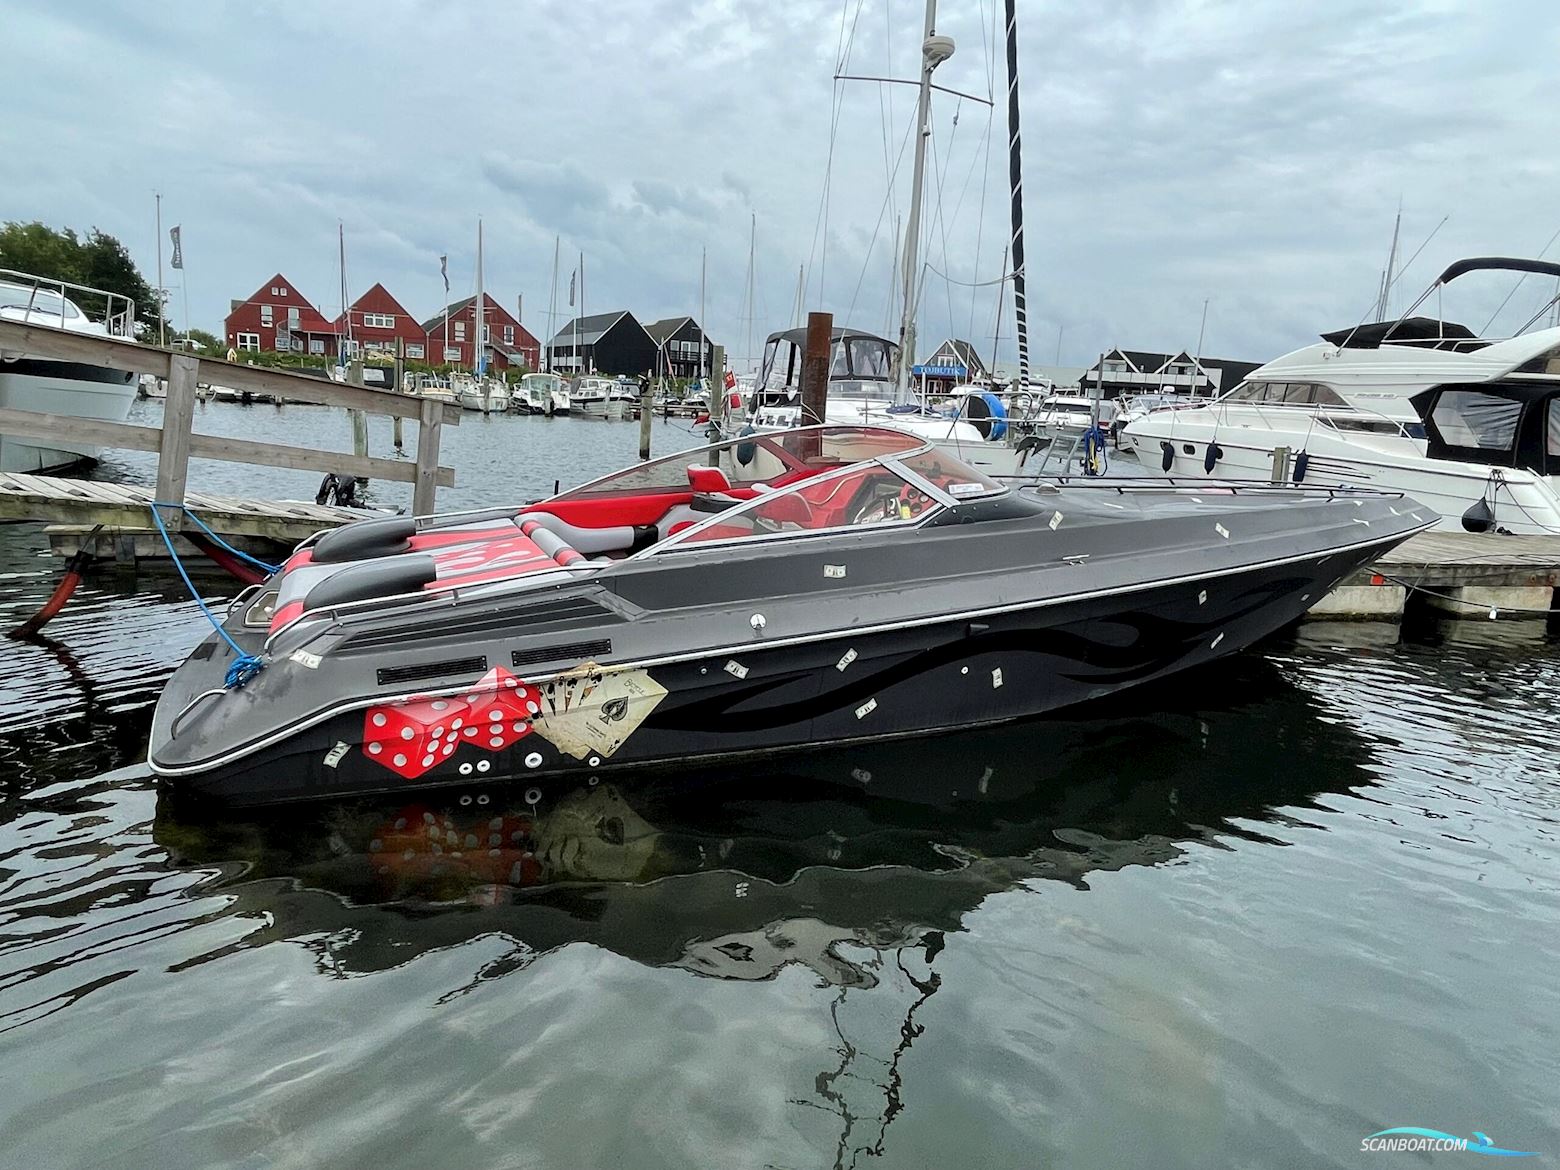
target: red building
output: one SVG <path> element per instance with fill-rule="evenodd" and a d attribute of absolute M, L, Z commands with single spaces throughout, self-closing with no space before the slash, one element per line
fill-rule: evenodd
<path fill-rule="evenodd" d="M 240 352 L 263 350 L 333 356 L 336 351 L 336 327 L 299 293 L 294 285 L 279 272 L 247 298 L 231 301 L 231 310 L 225 321 L 225 335 L 228 346 Z"/>
<path fill-rule="evenodd" d="M 451 364 L 469 369 L 473 367 L 475 352 L 475 296 L 451 303 L 439 314 L 421 324 L 421 329 L 426 339 L 427 361 L 433 364 Z M 540 362 L 540 342 L 489 295 L 484 294 L 484 329 L 490 366 L 501 369 L 523 366 L 530 370 L 538 370 Z"/>
<path fill-rule="evenodd" d="M 381 283 L 377 283 L 356 300 L 347 311 L 347 322 L 338 316 L 333 326 L 339 336 L 350 336 L 356 348 L 363 353 L 379 352 L 394 355 L 397 340 L 405 344 L 404 357 L 412 361 L 438 361 L 428 353 L 426 333 L 414 316 L 405 309 Z"/>

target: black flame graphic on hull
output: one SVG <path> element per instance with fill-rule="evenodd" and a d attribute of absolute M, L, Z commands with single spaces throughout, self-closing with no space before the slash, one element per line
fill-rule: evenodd
<path fill-rule="evenodd" d="M 1149 611 L 1082 620 L 1049 629 L 986 632 L 967 636 L 956 635 L 943 644 L 913 654 L 872 673 L 857 675 L 815 696 L 752 710 L 735 709 L 815 673 L 811 668 L 799 668 L 671 707 L 664 705 L 647 722 L 647 727 L 671 731 L 702 731 L 716 725 L 733 732 L 755 732 L 785 727 L 853 706 L 893 686 L 987 652 L 1046 655 L 1070 666 L 1056 671 L 1059 677 L 1081 684 L 1123 686 L 1160 673 L 1207 644 L 1210 634 L 1304 589 L 1312 577 L 1286 577 L 1257 583 L 1228 599 L 1217 615 L 1195 621 L 1171 619 Z M 1085 628 L 1100 631 L 1111 627 L 1128 629 L 1133 636 L 1119 643 L 1084 633 Z"/>

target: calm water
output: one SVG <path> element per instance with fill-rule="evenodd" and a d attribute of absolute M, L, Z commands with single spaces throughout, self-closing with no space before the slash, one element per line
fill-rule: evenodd
<path fill-rule="evenodd" d="M 534 806 L 515 788 L 415 803 L 362 803 L 214 822 L 183 817 L 144 769 L 145 728 L 160 682 L 204 631 L 196 611 L 168 581 L 100 574 L 37 644 L 0 642 L 0 1166 L 311 1167 L 1357 1166 L 1426 1156 L 1360 1153 L 1360 1138 L 1391 1125 L 1426 1126 L 1560 1159 L 1560 646 L 1545 631 L 1474 622 L 1396 633 L 1315 624 L 1228 663 L 1061 721 L 644 784 L 545 791 Z M 450 506 L 531 495 L 633 458 L 633 425 L 468 417 L 445 443 L 464 480 Z M 0 529 L 0 627 L 32 612 L 54 580 L 37 528 Z M 210 406 L 202 429 L 291 441 L 347 427 L 333 411 Z M 311 497 L 317 477 L 212 466 L 206 484 Z M 690 444 L 687 435 L 657 422 L 657 452 Z M 144 477 L 151 464 L 126 457 L 114 474 Z"/>

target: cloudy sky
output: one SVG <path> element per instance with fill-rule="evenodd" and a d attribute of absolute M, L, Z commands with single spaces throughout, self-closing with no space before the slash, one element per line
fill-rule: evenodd
<path fill-rule="evenodd" d="M 804 303 L 868 329 L 888 327 L 897 219 L 907 208 L 912 89 L 833 81 L 834 72 L 915 75 L 921 0 L 524 0 L 506 3 L 111 3 L 4 0 L 0 30 L 9 49 L 0 135 L 0 217 L 106 230 L 124 239 L 148 275 L 156 264 L 153 190 L 162 191 L 164 225 L 183 225 L 191 322 L 217 332 L 230 298 L 245 297 L 279 269 L 328 313 L 339 307 L 335 236 L 343 224 L 353 292 L 382 280 L 415 315 L 432 316 L 443 301 L 437 257 L 449 253 L 453 296 L 472 292 L 476 219 L 485 221 L 487 288 L 507 305 L 524 293 L 526 325 L 545 334 L 555 237 L 562 239 L 561 293 L 583 252 L 588 312 L 627 307 L 643 320 L 699 310 L 701 248 L 707 253 L 706 326 L 739 355 L 749 334 L 790 326 L 804 269 Z M 1556 112 L 1560 107 L 1560 25 L 1551 0 L 1018 0 L 1032 341 L 1038 359 L 1083 362 L 1107 347 L 1195 348 L 1204 298 L 1209 299 L 1206 353 L 1261 361 L 1357 319 L 1374 298 L 1400 199 L 1408 254 L 1449 217 L 1401 281 L 1409 299 L 1449 260 L 1465 254 L 1538 254 L 1560 229 Z M 937 97 L 920 326 L 925 350 L 950 331 L 991 348 L 997 291 L 949 284 L 997 278 L 1007 235 L 1004 69 L 992 37 L 1002 0 L 944 0 L 939 27 L 959 42 L 938 83 L 999 105 Z M 1446 314 L 1480 328 L 1512 286 L 1492 279 L 1447 298 Z M 1533 280 L 1512 299 L 1500 321 L 1515 327 L 1553 291 Z M 755 307 L 746 311 L 749 229 L 756 216 Z M 1004 357 L 1013 351 L 1011 307 L 1002 328 Z"/>

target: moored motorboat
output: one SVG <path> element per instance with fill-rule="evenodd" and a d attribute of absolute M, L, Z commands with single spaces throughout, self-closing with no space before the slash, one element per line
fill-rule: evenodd
<path fill-rule="evenodd" d="M 894 368 L 899 347 L 887 339 L 852 328 L 836 327 L 832 330 L 828 388 L 824 423 L 849 426 L 876 425 L 893 427 L 931 442 L 944 452 L 991 476 L 1012 477 L 1023 473 L 1027 454 L 1007 442 L 1006 420 L 980 399 L 986 413 L 973 419 L 963 407 L 949 415 L 922 402 L 896 403 Z M 801 368 L 806 329 L 775 332 L 767 338 L 757 388 L 748 401 L 749 423 L 760 430 L 801 426 L 804 420 L 801 396 Z"/>
<path fill-rule="evenodd" d="M 528 373 L 522 377 L 512 396 L 512 406 L 517 412 L 532 415 L 550 416 L 560 413 L 567 413 L 567 401 L 565 396 L 563 410 L 559 410 L 559 396 L 567 393 L 560 375 L 545 373 Z"/>
<path fill-rule="evenodd" d="M 588 417 L 611 419 L 622 419 L 625 399 L 620 393 L 615 379 L 597 376 L 584 376 L 574 380 L 568 391 L 572 413 Z"/>
<path fill-rule="evenodd" d="M 629 768 L 943 730 L 1031 716 L 1222 657 L 1298 617 L 1333 584 L 1435 519 L 1403 495 L 1332 489 L 1197 486 L 1119 481 L 1003 486 L 920 439 L 888 428 L 824 426 L 755 434 L 642 464 L 528 506 L 355 523 L 304 542 L 274 577 L 236 598 L 221 625 L 172 676 L 154 713 L 149 760 L 155 773 L 192 791 L 241 802 L 265 802 L 523 777 L 592 777 Z"/>
<path fill-rule="evenodd" d="M 137 395 L 136 374 L 86 362 L 65 361 L 0 350 L 0 407 L 96 421 L 124 422 Z M 104 337 L 135 340 L 135 304 L 126 297 L 98 289 L 9 270 L 0 270 L 0 320 Z M 95 461 L 100 451 L 94 444 L 62 437 L 45 440 L 0 434 L 0 471 L 34 473 L 54 470 Z M 93 320 L 76 301 L 101 306 L 102 320 Z"/>
<path fill-rule="evenodd" d="M 1560 534 L 1560 327 L 1539 329 L 1504 339 L 1480 338 L 1462 324 L 1412 315 L 1419 305 L 1462 276 L 1484 270 L 1560 277 L 1560 263 L 1488 256 L 1449 265 L 1401 318 L 1342 329 L 1252 371 L 1240 385 L 1213 402 L 1152 411 L 1124 425 L 1120 443 L 1134 450 L 1145 470 L 1179 476 L 1360 485 L 1407 492 L 1440 514 L 1442 529 L 1536 534 Z M 1559 301 L 1556 297 L 1526 324 L 1532 325 Z"/>

